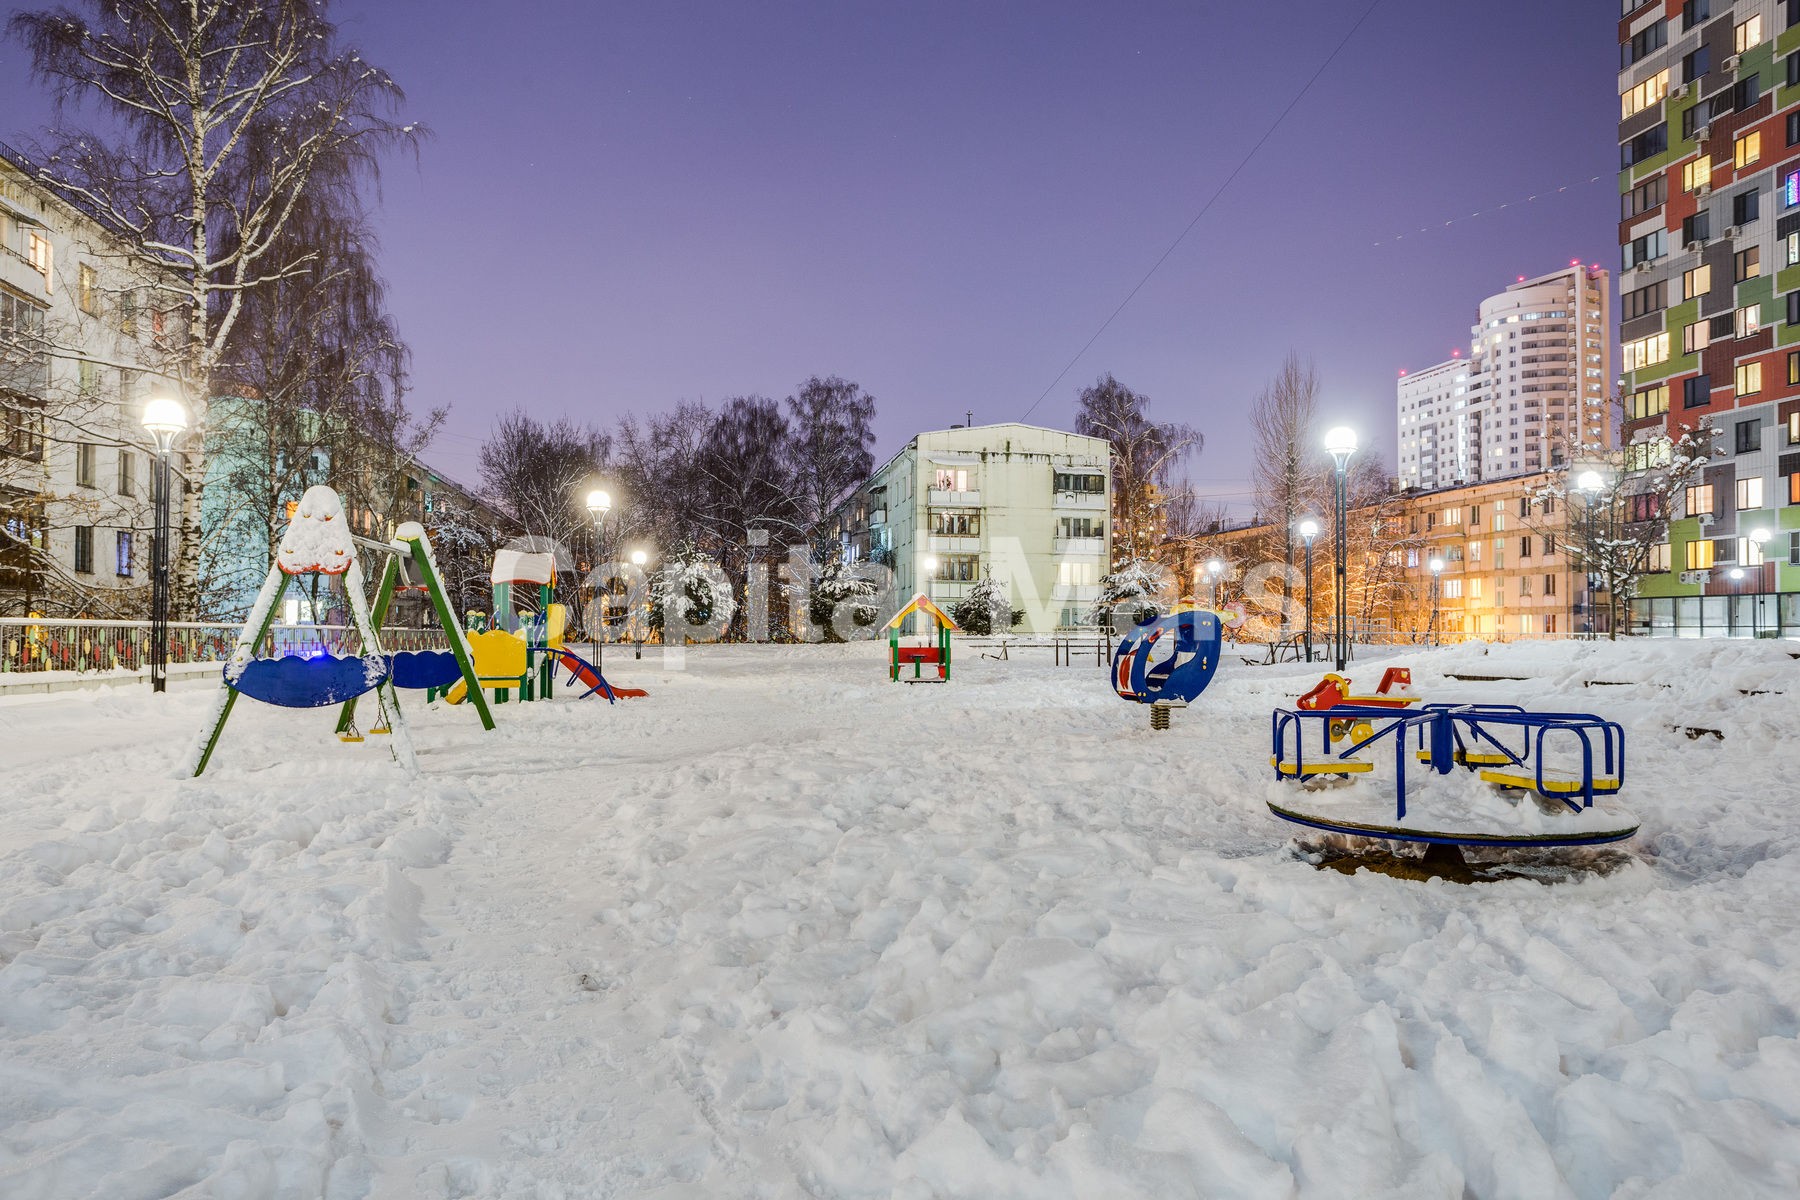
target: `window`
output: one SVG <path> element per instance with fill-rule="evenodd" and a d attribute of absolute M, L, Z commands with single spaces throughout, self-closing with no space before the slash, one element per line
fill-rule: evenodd
<path fill-rule="evenodd" d="M 1741 338 L 1752 336 L 1761 329 L 1760 304 L 1753 304 L 1739 307 L 1734 314 L 1734 324 L 1735 336 Z"/>
<path fill-rule="evenodd" d="M 1800 384 L 1800 351 L 1792 351 L 1787 355 L 1788 377 L 1787 382 L 1791 385 Z"/>
<path fill-rule="evenodd" d="M 1703 211 L 1683 219 L 1682 228 L 1682 241 L 1684 246 L 1690 246 L 1695 243 L 1702 242 L 1710 238 L 1710 213 Z"/>
<path fill-rule="evenodd" d="M 1789 535 L 1789 542 L 1788 561 L 1789 565 L 1800 565 L 1800 531 L 1792 531 Z"/>
<path fill-rule="evenodd" d="M 1688 0 L 1682 11 L 1682 27 L 1683 31 L 1691 30 L 1701 22 L 1710 17 L 1710 0 Z"/>
<path fill-rule="evenodd" d="M 1800 54 L 1790 54 L 1786 60 L 1786 86 L 1793 86 L 1800 85 Z"/>
<path fill-rule="evenodd" d="M 1753 106 L 1759 101 L 1761 95 L 1759 75 L 1754 73 L 1736 82 L 1732 90 L 1731 99 L 1734 111 L 1740 112 Z"/>
<path fill-rule="evenodd" d="M 1788 414 L 1786 421 L 1786 442 L 1789 446 L 1800 444 L 1800 409 Z M 1790 359 L 1795 358 L 1800 352 L 1790 355 Z"/>
<path fill-rule="evenodd" d="M 1683 402 L 1685 408 L 1701 407 L 1710 403 L 1711 382 L 1708 373 L 1683 380 Z"/>
<path fill-rule="evenodd" d="M 118 456 L 117 492 L 120 496 L 132 496 L 136 494 L 135 481 L 135 455 L 130 449 L 120 448 Z"/>
<path fill-rule="evenodd" d="M 81 396 L 85 399 L 91 399 L 96 396 L 98 389 L 98 364 L 90 360 L 78 360 L 77 369 L 78 389 Z"/>
<path fill-rule="evenodd" d="M 1093 494 L 1100 494 L 1105 492 L 1105 479 L 1104 475 L 1090 474 L 1056 473 L 1054 477 L 1053 490 L 1059 493 L 1070 492 Z"/>
<path fill-rule="evenodd" d="M 1623 346 L 1623 366 L 1626 371 L 1632 371 L 1663 362 L 1669 358 L 1669 336 L 1666 331 L 1627 343 Z"/>
<path fill-rule="evenodd" d="M 980 536 L 980 512 L 968 510 L 938 510 L 931 513 L 931 533 L 940 536 Z"/>
<path fill-rule="evenodd" d="M 1747 537 L 1738 538 L 1737 551 L 1737 560 L 1740 565 L 1747 567 L 1761 566 L 1765 559 L 1764 544 Z"/>
<path fill-rule="evenodd" d="M 1621 95 L 1621 121 L 1662 101 L 1668 93 L 1669 71 L 1665 68 L 1630 89 Z"/>
<path fill-rule="evenodd" d="M 1686 271 L 1683 277 L 1683 298 L 1689 300 L 1694 299 L 1711 291 L 1711 265 L 1700 265 Z"/>
<path fill-rule="evenodd" d="M 1665 122 L 1650 129 L 1621 145 L 1621 168 L 1628 168 L 1650 159 L 1667 151 L 1667 126 Z"/>
<path fill-rule="evenodd" d="M 1709 321 L 1701 321 L 1683 326 L 1683 354 L 1692 354 L 1704 350 L 1709 343 L 1708 333 L 1710 325 Z"/>
<path fill-rule="evenodd" d="M 1059 564 L 1058 583 L 1065 586 L 1091 586 L 1097 582 L 1097 568 L 1095 563 L 1064 562 Z"/>
<path fill-rule="evenodd" d="M 1706 74 L 1710 68 L 1710 55 L 1709 48 L 1703 45 L 1684 56 L 1682 62 L 1684 83 L 1691 83 Z"/>
<path fill-rule="evenodd" d="M 1621 46 L 1622 67 L 1627 67 L 1666 45 L 1667 23 L 1666 19 L 1659 19 L 1635 34 Z"/>
<path fill-rule="evenodd" d="M 1763 26 L 1762 17 L 1760 13 L 1736 26 L 1734 32 L 1734 52 L 1740 55 L 1763 41 Z"/>
<path fill-rule="evenodd" d="M 1732 224 L 1740 227 L 1751 223 L 1758 219 L 1760 212 L 1759 193 L 1755 188 L 1736 194 L 1733 198 L 1733 215 Z"/>
<path fill-rule="evenodd" d="M 1686 569 L 1691 570 L 1710 569 L 1714 564 L 1714 554 L 1713 541 L 1706 539 L 1697 539 L 1686 543 Z"/>
<path fill-rule="evenodd" d="M 1758 451 L 1761 447 L 1761 421 L 1756 419 L 1737 421 L 1734 427 L 1734 452 L 1740 454 Z M 1740 503 L 1739 507 L 1759 507 L 1761 503 L 1747 506 Z"/>
<path fill-rule="evenodd" d="M 1742 282 L 1760 276 L 1760 247 L 1752 246 L 1734 254 L 1734 282 Z"/>
<path fill-rule="evenodd" d="M 1685 491 L 1685 512 L 1689 517 L 1710 514 L 1714 511 L 1713 503 L 1714 499 L 1712 484 L 1690 485 Z"/>
<path fill-rule="evenodd" d="M 1737 510 L 1741 512 L 1756 510 L 1763 507 L 1763 480 L 1760 476 L 1743 478 L 1737 481 L 1736 490 Z"/>
<path fill-rule="evenodd" d="M 127 336 L 136 336 L 138 329 L 138 301 L 135 291 L 127 290 L 120 294 L 119 302 L 120 332 Z"/>
<path fill-rule="evenodd" d="M 1789 326 L 1800 324 L 1800 291 L 1789 293 L 1786 297 L 1786 322 Z"/>
<path fill-rule="evenodd" d="M 1059 523 L 1059 536 L 1063 538 L 1100 538 L 1104 536 L 1104 523 L 1100 518 L 1088 517 L 1062 517 Z"/>
<path fill-rule="evenodd" d="M 1751 362 L 1737 365 L 1735 376 L 1735 387 L 1736 395 L 1741 397 L 1760 393 L 1762 386 L 1762 367 L 1760 362 Z"/>
<path fill-rule="evenodd" d="M 1788 483 L 1788 504 L 1800 504 L 1800 473 L 1787 475 Z"/>
<path fill-rule="evenodd" d="M 1669 543 L 1663 542 L 1650 546 L 1647 570 L 1653 572 L 1666 572 L 1670 569 L 1671 559 L 1671 549 Z"/>
<path fill-rule="evenodd" d="M 53 249 L 47 234 L 32 229 L 27 235 L 26 244 L 26 257 L 31 267 L 44 277 L 47 291 L 49 290 L 53 271 Z"/>
<path fill-rule="evenodd" d="M 941 469 L 936 469 L 933 485 L 934 491 L 969 492 L 969 472 L 965 469 Z"/>
<path fill-rule="evenodd" d="M 1623 319 L 1629 321 L 1661 310 L 1666 307 L 1667 281 L 1658 281 L 1647 286 L 1625 293 L 1622 300 L 1624 310 Z"/>
<path fill-rule="evenodd" d="M 1640 263 L 1663 257 L 1667 253 L 1666 244 L 1666 231 L 1658 229 L 1628 243 L 1622 249 L 1622 257 L 1624 268 L 1629 269 Z"/>
<path fill-rule="evenodd" d="M 1520 548 L 1519 553 L 1521 558 L 1527 558 L 1531 557 L 1532 549 L 1532 541 L 1529 535 L 1520 538 Z"/>
<path fill-rule="evenodd" d="M 89 574 L 93 573 L 93 527 L 75 527 L 74 534 L 74 568 L 77 573 Z"/>
<path fill-rule="evenodd" d="M 1556 544 L 1554 535 L 1545 535 L 1542 540 L 1542 553 L 1546 556 L 1553 556 L 1556 552 Z"/>
<path fill-rule="evenodd" d="M 78 266 L 77 303 L 83 313 L 94 314 L 97 307 L 97 274 L 91 265 L 83 263 Z"/>
<path fill-rule="evenodd" d="M 1666 200 L 1666 177 L 1658 173 L 1629 191 L 1622 199 L 1622 218 L 1627 220 L 1661 206 Z M 1800 61 L 1800 55 L 1796 55 L 1796 61 Z"/>
<path fill-rule="evenodd" d="M 81 443 L 76 446 L 76 482 L 79 487 L 95 487 L 95 468 L 96 448 L 93 444 Z"/>
<path fill-rule="evenodd" d="M 1552 574 L 1547 574 L 1543 576 L 1543 595 L 1547 597 L 1554 597 L 1556 594 L 1556 576 Z"/>
<path fill-rule="evenodd" d="M 131 531 L 116 531 L 116 558 L 115 573 L 118 577 L 127 578 L 132 577 L 132 549 L 133 535 Z"/>
<path fill-rule="evenodd" d="M 939 558 L 936 579 L 948 582 L 974 582 L 979 578 L 978 555 L 944 555 Z M 1065 569 L 1072 564 L 1062 564 Z"/>

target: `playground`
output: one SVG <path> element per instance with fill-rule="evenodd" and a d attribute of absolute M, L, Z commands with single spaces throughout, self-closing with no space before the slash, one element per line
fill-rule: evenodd
<path fill-rule="evenodd" d="M 1384 714 L 1415 714 L 1413 725 L 1359 750 L 1353 721 L 1303 717 L 1304 755 L 1352 755 L 1373 765 L 1317 781 L 1281 776 L 1270 719 L 1316 689 L 1329 666 L 1208 661 L 1205 689 L 1153 729 L 1142 697 L 1179 681 L 1021 651 L 1002 661 L 961 648 L 939 685 L 904 686 L 887 636 L 851 646 L 690 646 L 679 660 L 606 653 L 607 678 L 648 695 L 614 705 L 559 676 L 552 698 L 459 706 L 399 687 L 413 771 L 370 726 L 382 689 L 364 692 L 360 743 L 337 737 L 339 708 L 238 704 L 203 776 L 183 768 L 221 693 L 215 679 L 154 696 L 123 690 L 7 700 L 7 815 L 0 836 L 0 1195 L 442 1197 L 1774 1197 L 1800 1193 L 1800 814 L 1789 782 L 1800 772 L 1800 665 L 1781 642 L 1548 643 L 1387 651 L 1348 664 L 1346 695 L 1369 698 L 1392 666 L 1417 704 L 1353 712 L 1377 735 Z M 1631 836 L 1594 846 L 1467 850 L 1509 856 L 1512 874 L 1471 884 L 1343 868 L 1324 834 L 1273 809 L 1391 821 L 1400 762 L 1407 820 L 1526 801 L 1489 780 L 1471 704 L 1617 724 L 1629 767 L 1610 803 L 1630 810 Z M 1209 628 L 1174 624 L 1185 652 L 1204 655 Z M 1603 730 L 1587 725 L 1601 789 Z"/>

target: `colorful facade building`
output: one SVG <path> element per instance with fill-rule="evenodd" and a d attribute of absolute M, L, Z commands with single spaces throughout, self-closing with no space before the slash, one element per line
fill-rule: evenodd
<path fill-rule="evenodd" d="M 1711 429 L 1715 457 L 1672 507 L 1667 544 L 1629 609 L 1633 631 L 1690 636 L 1737 635 L 1800 629 L 1800 266 L 1800 3 L 1795 0 L 1655 0 L 1624 4 L 1619 28 L 1621 121 L 1620 326 L 1627 468 L 1654 468 L 1672 440 L 1704 426 Z"/>

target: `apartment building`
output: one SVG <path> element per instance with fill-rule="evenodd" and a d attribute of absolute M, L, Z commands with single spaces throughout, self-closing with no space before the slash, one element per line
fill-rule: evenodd
<path fill-rule="evenodd" d="M 1481 301 L 1466 360 L 1459 355 L 1421 371 L 1402 374 L 1397 385 L 1398 471 L 1402 486 L 1428 490 L 1552 469 L 1584 449 L 1600 450 L 1615 445 L 1609 386 L 1613 339 L 1609 271 L 1575 262 L 1563 269 L 1533 278 L 1521 277 L 1504 290 Z"/>
<path fill-rule="evenodd" d="M 1006 584 L 1013 608 L 1024 610 L 1023 632 L 1051 632 L 1056 626 L 1078 623 L 1097 598 L 1110 561 L 1110 445 L 1104 440 L 1018 423 L 953 428 L 918 434 L 845 503 L 842 538 L 848 554 L 889 564 L 901 597 L 922 590 L 947 610 L 986 575 Z"/>
<path fill-rule="evenodd" d="M 137 615 L 147 610 L 153 519 L 154 442 L 140 425 L 142 406 L 153 384 L 176 391 L 163 372 L 182 339 L 179 310 L 158 291 L 158 268 L 131 256 L 127 244 L 77 202 L 39 183 L 24 157 L 0 145 L 0 615 Z M 195 467 L 190 445 L 173 455 L 178 479 Z"/>
<path fill-rule="evenodd" d="M 1648 471 L 1667 459 L 1670 440 L 1703 425 L 1711 428 L 1717 455 L 1674 508 L 1660 570 L 1646 579 L 1631 607 L 1635 630 L 1688 635 L 1746 634 L 1796 626 L 1793 596 L 1800 591 L 1800 0 L 1657 0 L 1623 4 L 1620 25 L 1621 327 L 1629 466 Z"/>

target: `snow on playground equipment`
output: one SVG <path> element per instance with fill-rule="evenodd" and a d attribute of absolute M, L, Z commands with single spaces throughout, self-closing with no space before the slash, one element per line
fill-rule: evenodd
<path fill-rule="evenodd" d="M 479 614 L 469 614 L 477 629 L 468 635 L 478 688 L 461 681 L 451 684 L 445 698 L 454 705 L 484 688 L 494 690 L 496 703 L 504 703 L 515 688 L 522 702 L 552 698 L 556 666 L 570 670 L 570 685 L 581 683 L 585 688 L 578 700 L 599 693 L 612 703 L 618 699 L 647 696 L 642 689 L 617 688 L 606 681 L 595 666 L 565 648 L 566 607 L 551 602 L 555 579 L 553 555 L 503 550 L 496 553 L 490 576 L 494 600 L 494 618 L 489 629 Z M 521 608 L 526 589 L 531 589 L 536 603 L 532 609 Z"/>
<path fill-rule="evenodd" d="M 1165 616 L 1145 621 L 1123 636 L 1115 651 L 1112 668 L 1113 687 L 1121 698 L 1151 705 L 1151 724 L 1154 729 L 1168 729 L 1170 710 L 1190 703 L 1204 691 L 1217 671 L 1222 644 L 1220 613 L 1183 606 Z M 1168 650 L 1167 656 L 1157 657 L 1162 650 Z"/>
<path fill-rule="evenodd" d="M 1376 697 L 1349 697 L 1347 681 L 1330 675 L 1293 710 L 1276 709 L 1272 715 L 1272 764 L 1277 780 L 1310 781 L 1375 772 L 1387 739 L 1392 746 L 1395 789 L 1390 818 L 1386 805 L 1360 796 L 1337 800 L 1312 791 L 1295 800 L 1269 801 L 1271 813 L 1288 821 L 1332 833 L 1446 845 L 1538 847 L 1595 845 L 1622 840 L 1637 832 L 1638 822 L 1623 810 L 1595 800 L 1618 793 L 1624 782 L 1624 732 L 1618 724 L 1587 713 L 1531 712 L 1513 705 L 1433 704 L 1414 709 L 1404 707 L 1417 699 L 1385 691 L 1395 674 L 1392 669 Z M 1507 798 L 1497 806 L 1478 805 L 1460 818 L 1408 815 L 1407 769 L 1411 757 L 1437 775 L 1449 775 L 1459 766 L 1475 772 Z"/>
<path fill-rule="evenodd" d="M 339 496 L 330 487 L 314 486 L 305 492 L 278 546 L 276 556 L 222 672 L 222 686 L 204 737 L 197 742 L 188 762 L 188 773 L 196 777 L 204 771 L 239 695 L 282 707 L 321 707 L 347 702 L 371 690 L 376 691 L 395 757 L 408 772 L 416 769 L 413 752 L 393 690 L 390 673 L 364 593 L 364 580 Z M 257 660 L 255 654 L 273 622 L 281 598 L 292 578 L 305 575 L 341 576 L 362 652 L 354 658 L 323 652 L 307 657 L 289 655 L 278 660 Z"/>
<path fill-rule="evenodd" d="M 961 631 L 956 622 L 924 594 L 919 592 L 884 626 L 889 635 L 890 651 L 890 681 L 900 681 L 902 666 L 909 663 L 914 666 L 914 675 L 904 681 L 909 683 L 929 681 L 947 682 L 950 678 L 951 660 L 951 633 Z M 916 645 L 902 645 L 900 629 L 905 620 L 915 613 L 923 613 L 935 622 L 937 630 L 935 641 Z M 921 674 L 923 665 L 936 665 L 939 677 L 933 681 Z"/>
<path fill-rule="evenodd" d="M 425 594 L 450 645 L 448 650 L 404 651 L 387 656 L 391 683 L 396 689 L 426 690 L 428 700 L 460 682 L 465 685 L 476 678 L 472 650 L 442 587 L 431 545 L 421 524 L 408 521 L 397 528 L 390 544 L 364 543 L 389 554 L 380 582 L 372 612 L 373 627 L 381 628 L 397 591 L 417 591 Z M 353 697 L 345 703 L 338 722 L 338 735 L 345 740 L 360 740 L 354 721 L 356 701 Z M 494 721 L 483 696 L 475 689 L 475 706 L 485 730 L 493 730 Z M 388 727 L 377 727 L 370 732 L 387 733 Z"/>

